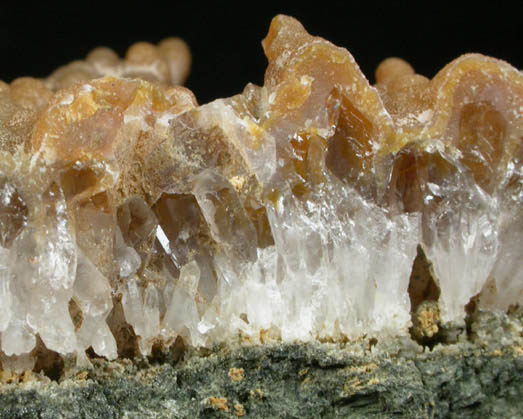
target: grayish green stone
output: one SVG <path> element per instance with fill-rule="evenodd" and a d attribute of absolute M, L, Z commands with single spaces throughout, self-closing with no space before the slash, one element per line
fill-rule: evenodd
<path fill-rule="evenodd" d="M 59 382 L 36 382 L 24 384 L 6 384 L 0 387 L 0 418 L 178 418 L 218 417 L 293 418 L 523 418 L 523 351 L 522 342 L 523 320 L 522 309 L 509 315 L 488 313 L 480 313 L 469 323 L 468 328 L 457 343 L 440 342 L 432 348 L 423 347 L 408 338 L 385 341 L 364 340 L 343 344 L 324 343 L 218 347 L 210 351 L 187 350 L 178 362 L 169 354 L 152 359 L 123 360 L 118 362 L 96 362 L 87 379 L 64 378 Z M 241 369 L 244 374 L 233 375 Z"/>

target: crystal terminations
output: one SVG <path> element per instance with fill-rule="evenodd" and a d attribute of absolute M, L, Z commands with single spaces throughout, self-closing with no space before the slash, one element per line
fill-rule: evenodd
<path fill-rule="evenodd" d="M 89 364 L 86 349 L 112 360 L 135 344 L 142 354 L 149 354 L 154 344 L 171 345 L 178 337 L 196 347 L 239 338 L 256 344 L 278 339 L 284 342 L 406 335 L 412 322 L 409 280 L 418 249 L 423 249 L 438 287 L 441 323 L 463 323 L 466 306 L 475 295 L 480 307 L 504 310 L 523 301 L 522 237 L 523 229 L 523 76 L 506 62 L 471 53 L 454 60 L 429 81 L 400 59 L 388 59 L 377 68 L 377 84 L 372 88 L 349 53 L 320 38 L 312 37 L 292 17 L 275 17 L 263 45 L 269 63 L 263 87 L 248 85 L 242 94 L 199 106 L 189 90 L 174 85 L 183 82 L 189 67 L 190 57 L 183 42 L 170 38 L 156 47 L 142 42 L 131 48 L 123 62 L 108 49 L 97 49 L 84 60 L 64 67 L 45 80 L 25 78 L 0 86 L 0 260 L 0 354 L 4 369 L 32 369 L 42 348 L 63 355 L 74 354 L 79 365 Z"/>

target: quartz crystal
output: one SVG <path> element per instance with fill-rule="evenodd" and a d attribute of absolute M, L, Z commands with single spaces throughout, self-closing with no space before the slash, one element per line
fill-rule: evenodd
<path fill-rule="evenodd" d="M 406 335 L 411 325 L 411 301 L 408 290 L 415 257 L 423 252 L 438 290 L 442 323 L 459 324 L 465 320 L 465 307 L 474 297 L 482 308 L 504 310 L 523 301 L 523 76 L 506 62 L 472 53 L 454 60 L 429 81 L 397 57 L 385 60 L 376 71 L 376 86 L 371 86 L 348 51 L 307 33 L 293 17 L 276 16 L 262 45 L 269 62 L 263 86 L 247 85 L 241 94 L 199 106 L 191 92 L 180 86 L 187 74 L 191 58 L 183 41 L 168 38 L 157 46 L 141 43 L 131 47 L 123 61 L 108 49 L 96 49 L 83 61 L 72 62 L 43 80 L 24 78 L 0 85 L 0 353 L 4 369 L 32 366 L 39 346 L 88 364 L 88 350 L 111 360 L 133 348 L 147 356 L 155 345 L 170 346 L 177 338 L 193 346 L 207 346 L 240 338 L 243 342 L 333 340 Z"/>

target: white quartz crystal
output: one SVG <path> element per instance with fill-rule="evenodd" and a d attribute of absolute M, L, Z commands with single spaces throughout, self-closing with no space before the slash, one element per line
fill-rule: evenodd
<path fill-rule="evenodd" d="M 9 250 L 2 247 L 0 247 L 0 332 L 3 332 L 7 327 L 10 321 L 12 313 L 11 304 L 11 294 L 9 288 L 9 279 L 8 264 Z"/>
<path fill-rule="evenodd" d="M 150 352 L 154 338 L 158 336 L 160 331 L 159 322 L 159 299 L 158 292 L 154 286 L 150 284 L 144 289 L 135 278 L 127 280 L 127 289 L 122 290 L 122 305 L 127 322 L 132 326 L 135 332 L 140 338 L 140 349 L 143 354 L 148 354 Z"/>
<path fill-rule="evenodd" d="M 191 341 L 197 339 L 198 332 L 197 328 L 199 321 L 199 316 L 195 300 L 198 284 L 200 277 L 200 271 L 197 263 L 194 261 L 188 264 L 183 266 L 180 272 L 180 276 L 173 292 L 171 300 L 168 306 L 167 311 L 162 322 L 162 334 L 167 337 L 177 337 L 178 335 L 186 337 Z"/>
<path fill-rule="evenodd" d="M 496 262 L 490 274 L 491 281 L 487 283 L 480 301 L 481 306 L 486 308 L 506 310 L 511 304 L 523 304 L 523 182 L 523 159 L 516 160 L 509 167 L 506 184 L 500 191 L 499 241 L 500 245 Z"/>
<path fill-rule="evenodd" d="M 75 351 L 77 347 L 76 337 L 73 324 L 69 315 L 68 306 L 73 293 L 72 287 L 76 276 L 76 246 L 69 230 L 65 201 L 59 188 L 53 187 L 42 198 L 42 207 L 34 216 L 34 221 L 27 226 L 14 241 L 10 251 L 9 260 L 10 288 L 16 300 L 18 319 L 25 325 L 19 327 L 24 329 L 24 333 L 38 333 L 44 343 L 48 348 L 61 353 L 70 353 Z M 8 339 L 3 339 L 4 345 Z"/>
<path fill-rule="evenodd" d="M 496 199 L 487 194 L 477 186 L 458 163 L 451 162 L 454 172 L 444 178 L 440 184 L 433 183 L 429 181 L 424 189 L 423 230 L 422 244 L 426 255 L 433 265 L 434 272 L 441 290 L 440 303 L 442 321 L 462 321 L 465 316 L 464 308 L 471 298 L 480 292 L 486 282 L 498 256 L 498 204 Z M 435 169 L 429 168 L 429 172 Z"/>
<path fill-rule="evenodd" d="M 119 272 L 120 276 L 126 278 L 132 276 L 136 272 L 139 267 L 141 263 L 141 259 L 135 249 L 129 246 L 127 246 L 122 237 L 122 234 L 119 228 L 116 229 L 115 252 L 115 258 L 117 263 L 119 267 Z"/>
<path fill-rule="evenodd" d="M 79 252 L 77 270 L 73 297 L 76 301 L 82 312 L 82 322 L 77 334 L 79 345 L 79 350 L 84 351 L 91 346 L 96 353 L 109 359 L 113 359 L 117 357 L 117 353 L 116 342 L 105 320 L 113 307 L 112 300 L 111 289 L 108 281 L 96 268 L 86 256 Z"/>

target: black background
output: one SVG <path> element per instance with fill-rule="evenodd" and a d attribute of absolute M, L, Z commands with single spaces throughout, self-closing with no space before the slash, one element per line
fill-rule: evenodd
<path fill-rule="evenodd" d="M 151 2 L 128 2 L 124 4 L 75 2 L 65 8 L 55 6 L 51 3 L 38 5 L 9 3 L 0 9 L 0 79 L 8 81 L 20 76 L 45 77 L 57 67 L 73 60 L 83 58 L 94 46 L 107 45 L 123 55 L 131 43 L 142 40 L 155 43 L 168 36 L 178 36 L 187 41 L 193 53 L 193 66 L 187 86 L 194 91 L 199 102 L 205 103 L 215 98 L 230 96 L 241 91 L 247 82 L 262 84 L 266 62 L 260 42 L 265 37 L 272 17 L 279 13 L 289 14 L 301 21 L 309 33 L 323 37 L 351 52 L 368 78 L 373 82 L 375 66 L 387 56 L 399 56 L 408 60 L 419 73 L 431 77 L 448 62 L 466 52 L 478 52 L 506 60 L 519 69 L 523 67 L 522 39 L 523 1 L 469 2 L 438 3 L 394 1 L 384 2 L 316 2 L 310 7 L 304 0 L 300 6 L 290 7 L 281 2 L 278 6 L 250 1 L 235 4 L 223 2 L 203 3 L 170 1 L 167 6 Z"/>

